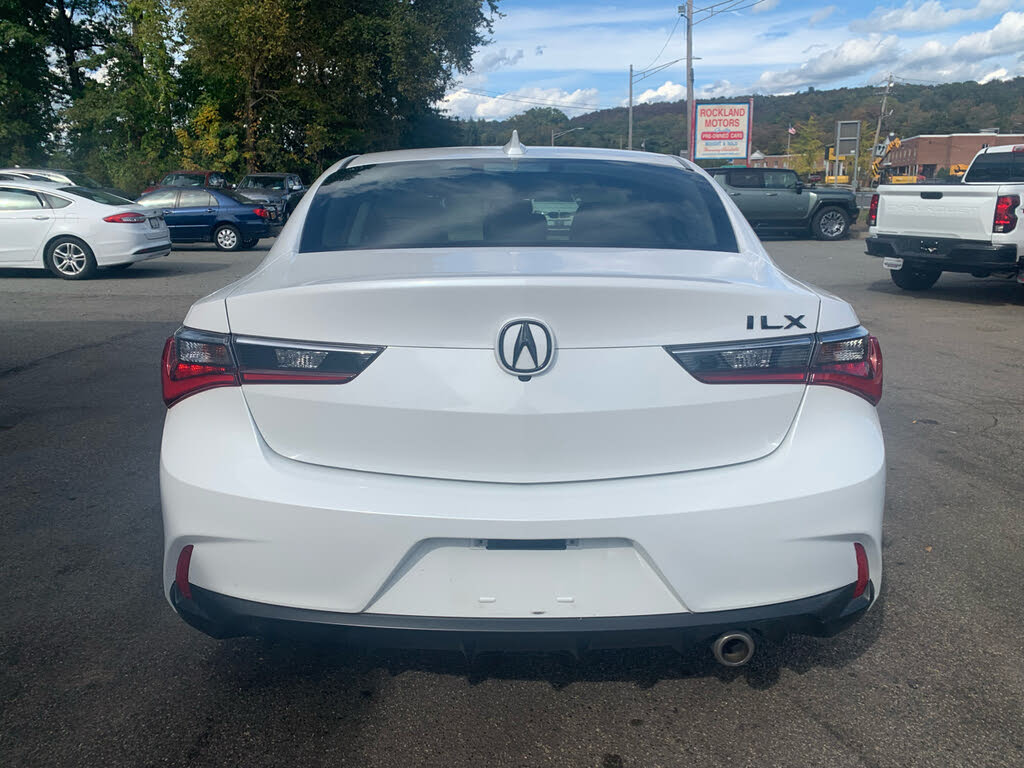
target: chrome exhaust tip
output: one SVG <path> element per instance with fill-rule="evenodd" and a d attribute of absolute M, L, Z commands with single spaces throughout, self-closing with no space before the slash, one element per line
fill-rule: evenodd
<path fill-rule="evenodd" d="M 727 667 L 737 667 L 747 664 L 753 656 L 756 646 L 752 637 L 744 631 L 732 631 L 721 634 L 715 641 L 712 646 L 713 655 L 720 664 Z"/>

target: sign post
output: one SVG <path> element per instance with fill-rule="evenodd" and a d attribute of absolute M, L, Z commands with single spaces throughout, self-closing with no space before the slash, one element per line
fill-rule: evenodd
<path fill-rule="evenodd" d="M 753 105 L 752 100 L 748 102 L 695 104 L 694 119 L 690 134 L 694 160 L 747 160 L 750 154 Z"/>
<path fill-rule="evenodd" d="M 858 166 L 861 125 L 860 121 L 836 121 L 836 134 L 835 155 L 840 156 L 849 156 L 853 158 L 853 186 L 856 191 L 858 180 Z"/>

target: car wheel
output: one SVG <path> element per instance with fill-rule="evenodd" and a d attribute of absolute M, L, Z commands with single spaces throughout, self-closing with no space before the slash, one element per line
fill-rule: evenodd
<path fill-rule="evenodd" d="M 218 225 L 214 232 L 214 243 L 218 249 L 226 251 L 234 251 L 239 249 L 243 245 L 239 231 L 233 226 L 228 224 Z"/>
<path fill-rule="evenodd" d="M 246 250 L 250 250 L 256 246 L 260 238 L 250 238 L 242 241 L 242 248 Z"/>
<path fill-rule="evenodd" d="M 812 219 L 811 230 L 814 237 L 820 240 L 831 241 L 845 239 L 849 235 L 850 219 L 848 214 L 839 207 L 826 207 L 819 210 Z"/>
<path fill-rule="evenodd" d="M 97 267 L 93 252 L 85 242 L 77 238 L 71 237 L 58 237 L 47 246 L 45 253 L 45 264 L 52 273 L 63 279 L 72 280 L 89 279 L 95 274 Z"/>
<path fill-rule="evenodd" d="M 912 291 L 922 291 L 931 288 L 941 276 L 941 270 L 908 268 L 905 264 L 900 270 L 891 270 L 890 275 L 893 282 L 903 290 Z"/>

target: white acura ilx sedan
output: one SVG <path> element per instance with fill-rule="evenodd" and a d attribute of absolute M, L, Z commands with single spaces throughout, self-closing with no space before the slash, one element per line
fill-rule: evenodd
<path fill-rule="evenodd" d="M 608 150 L 523 147 L 515 136 L 505 147 L 397 151 L 348 158 L 329 168 L 305 196 L 262 264 L 253 273 L 197 302 L 164 349 L 162 369 L 166 415 L 160 473 L 165 532 L 164 584 L 169 602 L 188 623 L 216 637 L 309 630 L 373 644 L 483 648 L 708 643 L 722 664 L 745 664 L 759 639 L 797 633 L 830 636 L 861 617 L 878 595 L 885 451 L 875 407 L 882 393 L 880 348 L 847 303 L 787 276 L 777 268 L 728 196 L 699 167 L 678 157 Z"/>

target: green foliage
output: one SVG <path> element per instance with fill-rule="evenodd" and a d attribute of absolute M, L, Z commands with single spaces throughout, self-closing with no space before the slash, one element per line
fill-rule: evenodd
<path fill-rule="evenodd" d="M 49 135 L 55 123 L 55 116 L 50 106 L 50 94 L 53 84 L 47 64 L 46 10 L 42 0 L 0 0 L 0 165 L 38 163 L 45 157 L 50 143 Z"/>
<path fill-rule="evenodd" d="M 827 134 L 815 115 L 811 115 L 808 119 L 797 127 L 797 133 L 792 142 L 790 152 L 795 155 L 794 168 L 799 175 L 806 175 L 821 168 L 823 158 L 826 153 L 826 145 L 825 138 Z"/>
<path fill-rule="evenodd" d="M 163 0 L 124 0 L 111 7 L 107 46 L 87 62 L 90 67 L 103 73 L 102 79 L 86 79 L 81 92 L 66 113 L 68 153 L 72 163 L 130 193 L 135 193 L 174 163 L 179 151 L 174 128 L 181 117 L 174 63 L 169 44 L 173 41 L 170 10 Z"/>

